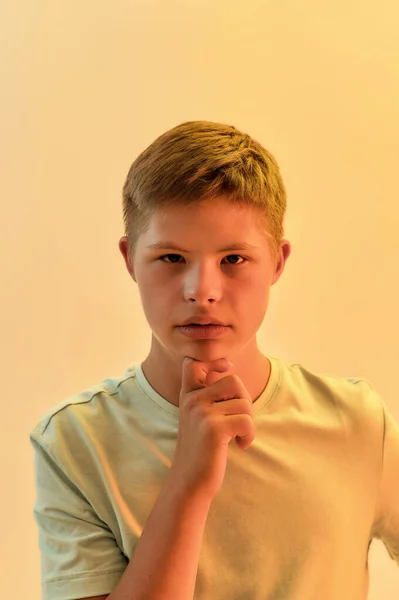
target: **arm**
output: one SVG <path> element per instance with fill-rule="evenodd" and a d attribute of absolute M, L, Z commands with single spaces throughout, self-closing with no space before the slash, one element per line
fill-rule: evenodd
<path fill-rule="evenodd" d="M 114 591 L 108 596 L 109 600 L 176 600 L 193 600 L 201 545 L 206 521 L 210 506 L 210 501 L 198 496 L 190 496 L 171 476 L 161 491 L 149 516 L 130 563 Z"/>
<path fill-rule="evenodd" d="M 399 425 L 393 418 L 382 400 L 384 426 L 383 433 L 382 469 L 378 503 L 374 525 L 374 533 L 373 537 L 382 540 L 391 558 L 396 561 L 399 567 Z"/>

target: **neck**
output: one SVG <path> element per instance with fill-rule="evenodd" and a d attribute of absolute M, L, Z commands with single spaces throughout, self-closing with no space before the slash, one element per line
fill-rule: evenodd
<path fill-rule="evenodd" d="M 154 352 L 153 347 L 150 353 L 142 364 L 143 373 L 151 386 L 160 395 L 173 405 L 179 406 L 179 399 L 181 387 L 181 375 L 183 358 L 177 362 L 171 360 L 169 355 L 166 356 L 159 352 Z M 254 403 L 267 386 L 270 377 L 271 367 L 269 360 L 257 348 L 255 354 L 249 357 L 245 357 L 245 360 L 233 359 L 234 365 L 232 373 L 237 375 L 241 379 L 251 398 Z"/>

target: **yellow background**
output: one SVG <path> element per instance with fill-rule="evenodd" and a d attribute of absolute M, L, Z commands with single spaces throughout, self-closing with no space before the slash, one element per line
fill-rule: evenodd
<path fill-rule="evenodd" d="M 294 247 L 282 278 L 272 289 L 269 309 L 257 339 L 264 352 L 324 373 L 370 378 L 399 421 L 398 373 L 399 369 L 399 193 L 399 4 L 394 0 L 277 1 L 233 0 L 82 2 L 4 0 L 0 8 L 0 153 L 1 385 L 2 417 L 0 428 L 2 532 L 0 574 L 2 597 L 40 600 L 40 572 L 36 525 L 33 520 L 33 455 L 28 432 L 40 416 L 55 403 L 109 376 L 120 375 L 130 363 L 145 358 L 150 346 L 150 331 L 142 311 L 138 291 L 128 274 L 117 246 L 122 230 L 121 188 L 131 163 L 140 151 L 167 129 L 187 120 L 213 120 L 235 125 L 263 143 L 278 159 L 288 192 L 286 235 Z M 374 541 L 370 550 L 370 600 L 393 600 L 399 597 L 399 571 L 380 542 Z"/>

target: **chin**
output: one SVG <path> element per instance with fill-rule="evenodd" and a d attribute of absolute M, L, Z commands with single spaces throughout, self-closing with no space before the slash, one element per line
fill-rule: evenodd
<path fill-rule="evenodd" d="M 209 362 L 221 359 L 222 358 L 228 358 L 231 356 L 231 352 L 227 348 L 224 352 L 221 348 L 214 347 L 210 349 L 209 344 L 207 348 L 195 348 L 192 343 L 191 346 L 181 353 L 180 353 L 183 360 L 187 356 L 196 360 L 204 362 Z"/>

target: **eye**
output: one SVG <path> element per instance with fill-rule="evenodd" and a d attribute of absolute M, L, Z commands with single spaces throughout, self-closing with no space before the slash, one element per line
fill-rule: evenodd
<path fill-rule="evenodd" d="M 236 265 L 244 264 L 244 262 L 247 262 L 247 259 L 238 255 L 229 255 L 225 258 L 230 258 L 232 257 L 237 258 L 241 258 L 243 262 L 239 263 L 228 263 L 233 266 Z M 164 262 L 170 262 L 168 261 L 163 260 L 168 257 L 178 257 L 182 258 L 181 255 L 175 254 L 168 254 L 163 256 L 158 259 Z M 171 264 L 177 264 L 177 261 L 171 261 Z"/>

